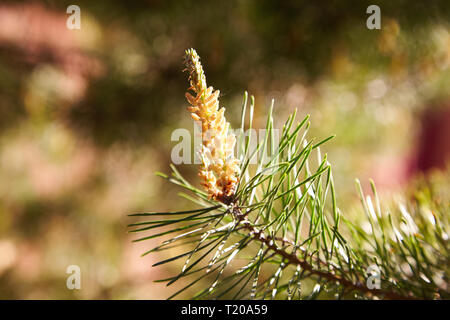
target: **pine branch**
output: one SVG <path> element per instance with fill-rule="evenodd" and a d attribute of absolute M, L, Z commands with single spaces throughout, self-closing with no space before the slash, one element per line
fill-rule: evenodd
<path fill-rule="evenodd" d="M 218 93 L 206 85 L 206 78 L 198 56 L 193 49 L 186 51 L 185 62 L 189 74 L 190 88 L 197 96 L 186 94 L 192 118 L 211 133 L 202 136 L 200 176 L 204 190 L 194 187 L 172 166 L 172 176 L 157 174 L 193 194 L 183 196 L 201 207 L 193 210 L 162 213 L 155 212 L 136 214 L 132 216 L 152 218 L 167 216 L 163 219 L 136 222 L 128 226 L 136 228 L 130 232 L 144 232 L 165 227 L 164 231 L 141 237 L 137 241 L 169 236 L 161 244 L 145 253 L 164 252 L 175 247 L 188 247 L 187 251 L 175 256 L 171 255 L 153 266 L 185 259 L 180 274 L 159 281 L 170 285 L 185 278 L 187 285 L 173 294 L 173 298 L 198 284 L 202 289 L 195 295 L 194 299 L 213 298 L 288 298 L 311 299 L 332 294 L 337 298 L 355 297 L 360 298 L 413 299 L 450 298 L 448 285 L 450 276 L 449 268 L 448 214 L 450 199 L 440 193 L 435 197 L 444 201 L 435 201 L 431 193 L 421 194 L 419 202 L 383 210 L 373 182 L 371 183 L 375 206 L 370 196 L 365 196 L 357 180 L 357 185 L 365 218 L 361 221 L 353 221 L 341 215 L 337 202 L 331 167 L 325 154 L 322 158 L 320 147 L 333 136 L 317 142 L 307 139 L 309 116 L 295 124 L 296 111 L 287 118 L 277 142 L 273 115 L 274 101 L 268 113 L 264 138 L 255 144 L 252 135 L 245 135 L 245 128 L 252 129 L 255 101 L 246 94 L 243 100 L 240 131 L 237 137 L 229 131 L 223 108 L 219 109 Z M 371 268 L 377 268 L 381 286 L 369 285 L 368 279 L 372 277 Z M 247 260 L 246 266 L 229 266 Z M 316 161 L 310 161 L 314 152 L 317 157 Z M 369 229 L 360 227 L 368 223 Z M 233 152 L 236 143 L 237 157 Z"/>
<path fill-rule="evenodd" d="M 248 220 L 243 219 L 241 222 L 253 237 L 253 239 L 264 243 L 266 247 L 287 260 L 287 264 L 291 264 L 296 266 L 300 266 L 303 270 L 307 271 L 314 275 L 332 282 L 338 282 L 348 290 L 354 290 L 370 294 L 373 296 L 383 296 L 389 299 L 400 300 L 416 299 L 410 295 L 402 295 L 392 291 L 377 289 L 371 289 L 362 283 L 360 282 L 353 282 L 338 276 L 331 272 L 326 272 L 314 269 L 314 267 L 305 260 L 300 260 L 295 253 L 290 253 L 276 245 L 276 241 L 289 242 L 286 240 L 273 238 L 269 236 L 265 236 L 262 231 L 252 226 Z M 320 264 L 326 265 L 326 262 L 320 261 Z"/>

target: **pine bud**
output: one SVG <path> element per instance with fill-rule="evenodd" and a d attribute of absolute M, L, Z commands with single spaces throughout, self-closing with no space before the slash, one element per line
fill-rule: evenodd
<path fill-rule="evenodd" d="M 234 197 L 239 179 L 239 161 L 234 156 L 234 148 L 236 140 L 235 135 L 229 131 L 229 124 L 226 120 L 224 114 L 225 108 L 219 108 L 219 103 L 218 99 L 220 91 L 207 86 L 206 79 L 199 57 L 194 49 L 190 49 L 185 51 L 184 62 L 186 69 L 189 73 L 190 92 L 186 92 L 186 98 L 191 106 L 187 108 L 194 120 L 201 124 L 202 132 L 202 147 L 200 151 L 201 167 L 199 173 L 203 185 L 212 199 L 228 204 L 232 202 Z"/>

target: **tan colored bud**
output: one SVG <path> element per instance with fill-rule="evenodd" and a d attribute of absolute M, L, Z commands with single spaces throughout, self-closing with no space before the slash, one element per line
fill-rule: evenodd
<path fill-rule="evenodd" d="M 189 72 L 189 80 L 190 86 L 188 90 L 192 90 L 195 96 L 188 92 L 185 95 L 188 102 L 191 106 L 187 108 L 194 120 L 201 123 L 202 131 L 202 145 L 200 157 L 202 162 L 199 174 L 202 183 L 211 198 L 228 204 L 233 201 L 239 179 L 239 160 L 234 157 L 234 148 L 236 140 L 234 134 L 228 132 L 229 125 L 224 116 L 225 108 L 219 108 L 219 100 L 220 90 L 214 90 L 212 86 L 207 87 L 206 80 L 202 66 L 200 62 L 200 58 L 194 49 L 188 49 L 184 55 L 185 70 Z"/>

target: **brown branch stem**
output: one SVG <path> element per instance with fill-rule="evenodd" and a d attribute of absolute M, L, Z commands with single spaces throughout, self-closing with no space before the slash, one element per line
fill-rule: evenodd
<path fill-rule="evenodd" d="M 298 265 L 304 270 L 321 278 L 326 279 L 331 282 L 337 282 L 347 289 L 354 290 L 366 294 L 370 294 L 374 296 L 383 296 L 386 298 L 396 300 L 412 300 L 415 298 L 410 295 L 402 295 L 390 290 L 377 289 L 375 288 L 371 289 L 361 282 L 354 282 L 330 272 L 315 269 L 312 265 L 305 260 L 300 259 L 295 253 L 289 253 L 283 248 L 281 248 L 276 245 L 276 241 L 292 244 L 289 240 L 282 238 L 272 238 L 265 235 L 263 231 L 253 226 L 247 218 L 245 214 L 238 214 L 236 216 L 240 225 L 251 233 L 254 239 L 264 243 L 268 248 L 287 260 L 287 264 Z M 319 261 L 323 264 L 327 264 L 325 262 Z"/>

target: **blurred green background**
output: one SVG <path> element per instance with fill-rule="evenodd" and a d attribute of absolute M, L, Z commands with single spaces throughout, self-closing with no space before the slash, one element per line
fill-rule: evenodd
<path fill-rule="evenodd" d="M 139 257 L 157 242 L 131 243 L 133 236 L 127 233 L 128 213 L 194 207 L 176 195 L 181 191 L 154 175 L 155 171 L 168 172 L 172 147 L 171 134 L 175 128 L 193 129 L 193 122 L 186 111 L 184 93 L 188 86 L 186 74 L 182 73 L 182 57 L 185 49 L 194 47 L 202 58 L 208 83 L 221 91 L 221 105 L 227 107 L 227 119 L 235 126 L 239 125 L 240 107 L 244 90 L 256 97 L 255 120 L 261 128 L 271 99 L 275 98 L 275 112 L 278 128 L 296 107 L 301 118 L 310 113 L 312 123 L 309 137 L 324 138 L 334 133 L 337 137 L 323 147 L 333 165 L 340 208 L 343 212 L 357 200 L 353 180 L 358 177 L 366 184 L 371 176 L 384 195 L 401 192 L 414 177 L 438 168 L 444 170 L 450 151 L 450 1 L 255 1 L 114 1 L 1 1 L 0 6 L 0 299 L 164 299 L 182 284 L 167 287 L 152 281 L 174 274 L 180 265 L 152 268 L 152 264 L 171 253 Z M 82 276 L 82 290 L 67 290 L 66 285 L 66 267 L 79 264 Z M 66 29 L 67 8 L 71 3 L 81 7 L 81 30 Z M 373 3 L 381 7 L 381 30 L 368 30 L 366 8 Z M 179 170 L 195 182 L 197 168 L 193 165 L 180 165 Z"/>

